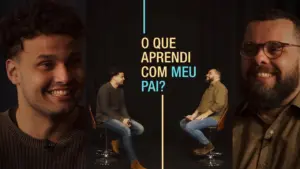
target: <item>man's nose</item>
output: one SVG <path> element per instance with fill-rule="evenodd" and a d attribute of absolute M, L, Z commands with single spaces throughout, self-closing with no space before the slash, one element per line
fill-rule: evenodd
<path fill-rule="evenodd" d="M 54 74 L 55 80 L 58 82 L 64 83 L 68 83 L 69 82 L 71 78 L 71 74 L 66 65 L 62 64 L 58 66 L 57 67 Z"/>
<path fill-rule="evenodd" d="M 257 65 L 268 64 L 270 63 L 270 59 L 268 57 L 264 52 L 263 49 L 260 49 L 257 54 L 254 58 L 254 59 L 257 64 Z"/>

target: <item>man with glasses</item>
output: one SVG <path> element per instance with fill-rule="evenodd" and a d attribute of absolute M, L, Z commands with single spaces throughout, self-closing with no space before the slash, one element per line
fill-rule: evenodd
<path fill-rule="evenodd" d="M 300 167 L 299 159 L 300 151 L 300 97 L 299 93 L 300 89 L 299 76 L 300 36 L 300 23 L 298 19 L 289 14 L 279 10 L 272 10 L 257 17 L 249 22 L 247 26 L 241 50 L 241 57 L 242 74 L 245 84 L 246 98 L 248 99 L 239 107 L 237 112 L 233 130 L 233 169 L 291 169 Z"/>

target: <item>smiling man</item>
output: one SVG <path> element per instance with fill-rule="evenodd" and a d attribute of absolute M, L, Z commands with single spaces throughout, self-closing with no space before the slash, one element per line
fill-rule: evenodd
<path fill-rule="evenodd" d="M 205 91 L 201 99 L 200 103 L 198 107 L 193 114 L 187 116 L 180 121 L 180 125 L 183 130 L 200 143 L 203 147 L 195 149 L 193 152 L 196 155 L 206 155 L 215 148 L 211 142 L 206 137 L 203 132 L 204 129 L 210 127 L 216 127 L 221 119 L 222 116 L 227 112 L 228 108 L 228 91 L 225 85 L 221 81 L 221 72 L 216 69 L 210 69 L 206 75 L 206 82 L 210 83 L 209 87 Z"/>
<path fill-rule="evenodd" d="M 80 20 L 72 10 L 68 7 L 51 2 L 42 2 L 33 5 L 30 7 L 16 10 L 13 14 L 3 18 L 0 24 L 0 30 L 1 44 L 5 52 L 6 58 L 6 69 L 8 78 L 16 87 L 17 91 L 18 105 L 14 108 L 8 110 L 0 115 L 0 168 L 29 169 L 37 169 L 46 168 L 65 169 L 69 168 L 76 169 L 83 169 L 86 165 L 86 146 L 87 130 L 89 129 L 88 114 L 78 105 L 82 92 L 84 84 L 84 73 L 81 54 L 81 45 L 83 33 L 83 26 Z"/>
<path fill-rule="evenodd" d="M 247 26 L 241 50 L 242 60 L 242 74 L 245 82 L 247 101 L 240 106 L 235 121 L 233 132 L 233 169 L 288 169 L 300 167 L 299 159 L 300 151 L 299 141 L 300 125 L 300 97 L 299 93 L 300 89 L 299 77 L 300 47 L 300 23 L 298 19 L 291 15 L 282 11 L 276 10 L 272 10 L 251 20 Z"/>

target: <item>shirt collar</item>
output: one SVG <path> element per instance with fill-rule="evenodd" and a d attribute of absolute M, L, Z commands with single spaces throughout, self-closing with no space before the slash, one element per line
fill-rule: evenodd
<path fill-rule="evenodd" d="M 212 86 L 214 86 L 218 83 L 220 83 L 220 80 L 219 80 L 217 81 L 216 81 L 212 83 L 209 84 Z"/>
<path fill-rule="evenodd" d="M 297 107 L 300 108 L 300 92 L 299 92 L 296 97 L 292 102 L 292 106 L 293 105 Z"/>

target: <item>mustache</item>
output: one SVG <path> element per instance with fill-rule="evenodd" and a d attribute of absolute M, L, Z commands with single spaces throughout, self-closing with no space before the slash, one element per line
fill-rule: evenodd
<path fill-rule="evenodd" d="M 57 82 L 53 83 L 49 83 L 45 88 L 45 90 L 61 89 L 75 90 L 79 88 L 80 86 L 79 82 L 75 81 L 76 80 L 71 80 L 71 81 L 67 83 Z"/>
<path fill-rule="evenodd" d="M 251 76 L 255 75 L 260 72 L 274 74 L 272 75 L 277 75 L 281 73 L 281 71 L 275 66 L 261 66 L 257 65 L 255 66 L 251 66 L 247 73 L 248 78 L 250 76 Z"/>

